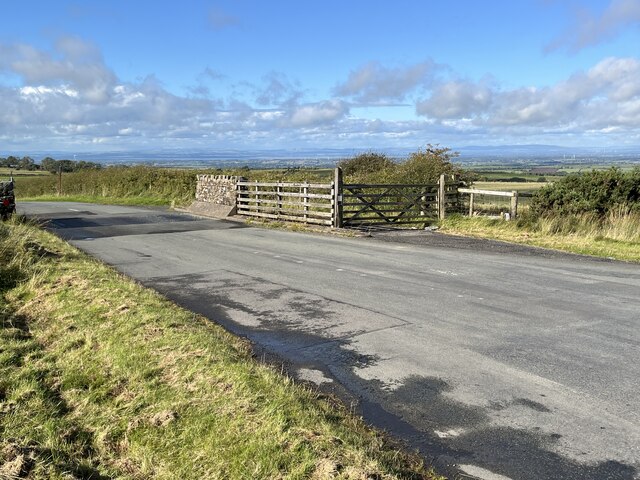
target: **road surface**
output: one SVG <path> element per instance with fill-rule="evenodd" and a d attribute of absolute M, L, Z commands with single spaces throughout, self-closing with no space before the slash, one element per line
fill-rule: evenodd
<path fill-rule="evenodd" d="M 452 240 L 434 233 L 414 232 L 390 239 L 386 233 L 374 238 L 347 238 L 254 228 L 237 222 L 201 219 L 185 214 L 154 209 L 63 203 L 22 203 L 18 211 L 50 221 L 48 227 L 78 247 L 185 306 L 252 340 L 263 355 L 283 359 L 293 375 L 342 394 L 372 423 L 401 437 L 439 465 L 454 464 L 469 475 L 485 479 L 596 479 L 640 479 L 640 266 L 488 242 Z"/>

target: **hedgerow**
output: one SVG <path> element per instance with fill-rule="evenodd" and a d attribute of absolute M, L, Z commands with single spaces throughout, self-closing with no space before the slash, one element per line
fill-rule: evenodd
<path fill-rule="evenodd" d="M 640 212 L 640 168 L 636 166 L 634 170 L 625 172 L 617 168 L 612 168 L 605 170 L 594 170 L 588 173 L 574 174 L 569 175 L 554 183 L 544 187 L 537 191 L 531 203 L 531 213 L 536 216 L 551 215 L 566 215 L 593 214 L 604 216 L 617 209 L 624 208 L 632 212 Z"/>

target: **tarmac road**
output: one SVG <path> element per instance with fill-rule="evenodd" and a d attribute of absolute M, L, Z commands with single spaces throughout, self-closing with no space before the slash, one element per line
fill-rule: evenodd
<path fill-rule="evenodd" d="M 185 306 L 252 340 L 265 356 L 276 356 L 288 364 L 291 373 L 351 399 L 369 421 L 396 434 L 439 465 L 456 464 L 462 472 L 484 479 L 640 479 L 640 266 L 490 242 L 463 240 L 425 232 L 414 232 L 400 235 L 374 234 L 372 238 L 346 238 L 253 228 L 237 222 L 201 219 L 185 214 L 154 209 L 63 203 L 22 203 L 19 212 L 49 220 L 48 227 L 78 247 Z"/>

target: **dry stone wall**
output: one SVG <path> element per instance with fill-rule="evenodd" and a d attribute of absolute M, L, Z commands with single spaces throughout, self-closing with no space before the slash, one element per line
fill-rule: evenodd
<path fill-rule="evenodd" d="M 196 202 L 202 202 L 220 205 L 236 206 L 237 193 L 236 182 L 244 179 L 238 176 L 218 175 L 197 175 L 196 198 Z"/>

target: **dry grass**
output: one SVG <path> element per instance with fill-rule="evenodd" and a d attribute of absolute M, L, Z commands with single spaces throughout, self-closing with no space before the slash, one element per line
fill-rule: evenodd
<path fill-rule="evenodd" d="M 635 262 L 640 262 L 640 214 L 631 212 L 624 208 L 618 208 L 601 219 L 591 214 L 540 217 L 534 219 L 525 215 L 517 221 L 509 222 L 478 217 L 473 218 L 454 216 L 444 220 L 441 225 L 442 232 L 485 238 L 491 238 L 578 253 Z"/>

